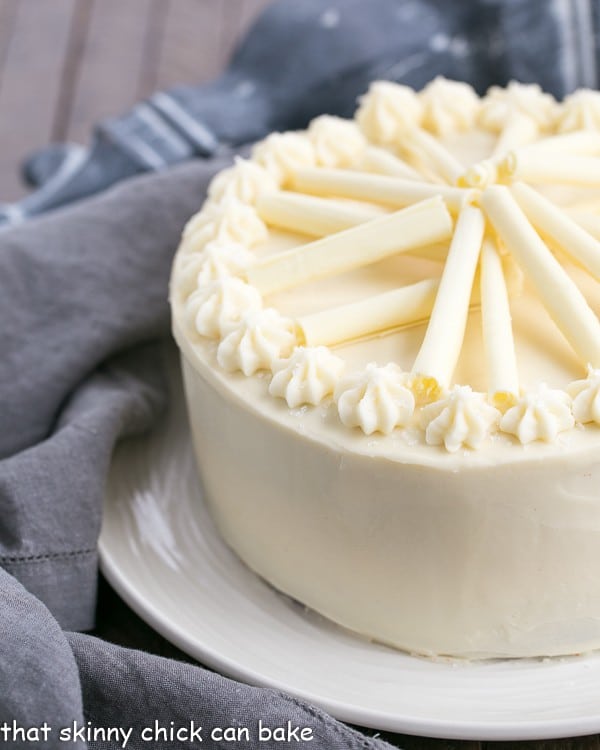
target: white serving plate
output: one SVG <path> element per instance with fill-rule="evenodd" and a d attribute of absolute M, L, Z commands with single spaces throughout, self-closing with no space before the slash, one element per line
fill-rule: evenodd
<path fill-rule="evenodd" d="M 555 738 L 600 733 L 600 654 L 545 660 L 500 660 L 472 663 L 414 657 L 370 642 L 339 627 L 278 592 L 252 573 L 221 541 L 202 500 L 202 490 L 194 464 L 176 356 L 168 354 L 172 391 L 171 408 L 159 428 L 147 437 L 122 442 L 115 453 L 109 478 L 100 546 L 101 567 L 108 580 L 134 610 L 168 640 L 209 667 L 247 683 L 279 688 L 324 708 L 339 719 L 377 729 L 450 739 L 517 740 Z"/>

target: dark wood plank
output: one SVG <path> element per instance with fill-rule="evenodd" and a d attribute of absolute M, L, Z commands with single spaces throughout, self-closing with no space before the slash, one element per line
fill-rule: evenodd
<path fill-rule="evenodd" d="M 2 72 L 8 47 L 15 23 L 18 5 L 18 0 L 0 0 L 0 84 L 1 86 Z"/>
<path fill-rule="evenodd" d="M 67 138 L 81 142 L 88 142 L 93 123 L 102 118 L 119 115 L 131 107 L 138 100 L 147 34 L 147 24 L 154 0 L 94 0 L 84 51 L 75 86 L 67 130 Z"/>
<path fill-rule="evenodd" d="M 14 199 L 25 192 L 18 175 L 17 166 L 22 156 L 47 143 L 51 138 L 72 18 L 76 0 L 53 0 L 47 3 L 36 0 L 19 0 L 5 53 L 0 85 L 0 199 Z"/>
<path fill-rule="evenodd" d="M 224 55 L 222 47 L 224 12 L 224 6 L 230 0 L 179 0 L 170 3 L 165 24 L 165 29 L 157 77 L 158 88 L 166 88 L 177 83 L 202 83 L 216 76 L 224 64 Z"/>
<path fill-rule="evenodd" d="M 167 18 L 171 4 L 171 0 L 152 0 L 146 25 L 146 31 L 140 79 L 138 89 L 138 99 L 144 99 L 158 88 L 160 59 L 163 46 Z"/>

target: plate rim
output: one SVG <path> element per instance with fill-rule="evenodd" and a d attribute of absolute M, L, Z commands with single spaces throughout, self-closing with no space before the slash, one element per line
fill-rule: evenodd
<path fill-rule="evenodd" d="M 600 715 L 581 718 L 569 718 L 513 722 L 487 721 L 470 722 L 416 718 L 412 716 L 398 714 L 392 718 L 388 712 L 383 712 L 321 697 L 276 679 L 269 679 L 231 659 L 195 638 L 190 638 L 181 627 L 139 592 L 120 568 L 110 551 L 103 526 L 99 541 L 99 553 L 100 569 L 110 584 L 136 614 L 167 640 L 204 665 L 228 677 L 253 686 L 275 688 L 318 706 L 339 720 L 368 728 L 396 733 L 450 740 L 517 741 L 556 739 L 593 735 L 600 732 Z M 582 655 L 582 664 L 589 657 Z"/>

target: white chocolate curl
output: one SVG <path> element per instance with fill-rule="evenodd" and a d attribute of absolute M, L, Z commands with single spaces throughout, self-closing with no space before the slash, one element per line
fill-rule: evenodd
<path fill-rule="evenodd" d="M 265 240 L 268 235 L 267 229 L 253 207 L 249 206 L 234 198 L 226 198 L 220 203 L 206 203 L 201 210 L 189 220 L 184 229 L 181 252 L 199 252 L 211 241 L 222 243 L 234 242 L 250 247 Z"/>
<path fill-rule="evenodd" d="M 560 151 L 567 154 L 592 155 L 596 155 L 600 153 L 600 132 L 592 131 L 576 131 L 578 132 L 567 133 L 546 137 L 536 142 L 523 147 L 519 151 L 526 152 L 538 152 L 547 154 L 553 154 Z"/>
<path fill-rule="evenodd" d="M 200 288 L 191 294 L 186 303 L 185 314 L 189 325 L 201 335 L 210 338 L 218 338 L 229 332 L 241 319 L 245 315 L 258 310 L 262 307 L 262 301 L 258 291 L 238 278 L 224 278 L 212 282 Z"/>
<path fill-rule="evenodd" d="M 416 393 L 422 398 L 429 399 L 448 387 L 457 364 L 464 338 L 473 283 L 481 249 L 486 222 L 480 209 L 472 206 L 466 206 L 459 215 L 438 291 L 423 343 L 413 366 Z"/>
<path fill-rule="evenodd" d="M 574 425 L 574 420 L 571 410 L 571 400 L 568 394 L 561 390 L 550 389 L 543 383 L 537 388 L 527 392 L 517 403 L 505 413 L 500 422 L 501 431 L 515 435 L 523 445 L 538 440 L 549 442 L 554 442 L 560 432 L 571 429 Z"/>
<path fill-rule="evenodd" d="M 317 162 L 313 144 L 305 134 L 293 132 L 285 133 L 272 133 L 263 140 L 255 145 L 252 151 L 252 159 L 263 167 L 269 172 L 279 185 L 285 185 L 289 180 L 296 169 L 303 166 L 312 166 Z"/>
<path fill-rule="evenodd" d="M 583 424 L 593 422 L 600 425 L 600 369 L 595 369 L 590 366 L 588 369 L 588 375 L 586 379 L 573 382 L 568 387 L 568 392 L 573 399 L 573 413 L 575 418 L 578 422 Z"/>
<path fill-rule="evenodd" d="M 317 405 L 327 396 L 332 394 L 345 366 L 345 361 L 334 355 L 325 347 L 297 347 L 289 359 L 276 361 L 273 365 L 274 374 L 269 387 L 269 393 L 274 396 L 284 398 L 291 409 L 305 404 Z"/>
<path fill-rule="evenodd" d="M 217 279 L 238 275 L 245 271 L 255 260 L 255 255 L 243 245 L 236 243 L 219 244 L 218 242 L 209 242 L 201 253 L 181 254 L 176 259 L 180 289 L 185 296 L 200 286 L 205 285 Z"/>
<path fill-rule="evenodd" d="M 483 241 L 481 264 L 481 297 L 484 349 L 486 354 L 489 398 L 497 407 L 504 407 L 513 404 L 519 394 L 519 381 L 507 286 L 500 256 L 493 242 L 487 238 Z"/>
<path fill-rule="evenodd" d="M 256 207 L 262 220 L 271 226 L 317 237 L 322 237 L 342 231 L 366 222 L 382 215 L 383 210 L 378 207 L 352 205 L 321 198 L 284 191 L 263 195 L 259 200 Z"/>
<path fill-rule="evenodd" d="M 387 257 L 419 247 L 442 241 L 450 237 L 452 230 L 452 220 L 441 198 L 437 197 L 400 211 L 288 251 L 271 256 L 251 267 L 247 273 L 248 281 L 264 295 L 298 286 L 304 283 L 374 263 Z"/>
<path fill-rule="evenodd" d="M 316 195 L 361 200 L 385 205 L 396 208 L 404 207 L 431 197 L 442 196 L 451 211 L 456 212 L 473 196 L 473 191 L 461 188 L 403 179 L 386 175 L 368 174 L 353 171 L 328 169 L 315 169 L 305 168 L 296 171 L 291 187 L 297 191 Z"/>
<path fill-rule="evenodd" d="M 235 157 L 234 166 L 224 170 L 217 174 L 211 182 L 208 191 L 210 201 L 220 202 L 228 198 L 236 198 L 246 204 L 254 205 L 261 194 L 278 190 L 278 183 L 266 169 L 258 164 L 240 157 Z"/>
<path fill-rule="evenodd" d="M 600 281 L 600 242 L 587 232 L 557 206 L 539 193 L 524 183 L 515 183 L 512 187 L 512 192 L 523 211 L 534 226 L 546 236 L 551 237 L 561 249 L 584 266 L 596 279 Z"/>
<path fill-rule="evenodd" d="M 480 107 L 480 101 L 475 91 L 470 85 L 438 76 L 425 86 L 419 95 L 423 108 L 422 126 L 437 135 L 443 137 L 455 131 L 464 131 L 472 128 L 477 117 Z"/>
<path fill-rule="evenodd" d="M 417 127 L 406 128 L 399 144 L 400 148 L 418 161 L 423 160 L 431 167 L 433 171 L 449 184 L 454 185 L 464 171 L 464 167 L 461 163 L 442 143 L 429 133 Z"/>
<path fill-rule="evenodd" d="M 429 279 L 358 301 L 325 310 L 298 318 L 296 322 L 306 344 L 311 346 L 322 345 L 334 345 L 350 340 L 424 320 L 430 315 L 438 286 L 438 279 Z"/>
<path fill-rule="evenodd" d="M 584 363 L 590 363 L 596 367 L 600 366 L 600 322 L 577 287 L 536 232 L 508 188 L 501 186 L 491 186 L 483 192 L 482 205 L 489 219 L 508 250 L 512 253 L 534 286 L 553 320 Z"/>
<path fill-rule="evenodd" d="M 540 184 L 558 183 L 584 187 L 600 187 L 600 158 L 560 152 L 549 155 L 545 150 L 532 148 L 509 152 L 499 165 L 499 172 L 502 178 L 507 181 L 514 181 L 518 180 Z"/>
<path fill-rule="evenodd" d="M 362 171 L 402 178 L 403 179 L 422 181 L 424 176 L 396 155 L 383 148 L 372 146 L 368 146 L 365 150 L 360 160 L 355 164 L 355 168 Z"/>
<path fill-rule="evenodd" d="M 312 120 L 307 130 L 307 134 L 314 147 L 317 164 L 327 167 L 348 167 L 358 160 L 363 153 L 367 146 L 367 141 L 355 122 L 334 116 L 323 115 Z"/>
<path fill-rule="evenodd" d="M 382 145 L 395 145 L 406 127 L 419 125 L 423 112 L 422 104 L 417 95 L 410 87 L 386 81 L 376 81 L 370 85 L 368 92 L 360 98 L 360 105 L 355 116 L 357 123 L 369 140 Z"/>
<path fill-rule="evenodd" d="M 290 355 L 296 342 L 292 320 L 281 316 L 275 309 L 269 308 L 245 316 L 221 341 L 217 350 L 217 360 L 221 367 L 230 372 L 240 370 L 248 377 L 260 369 L 270 369 L 276 360 Z"/>
<path fill-rule="evenodd" d="M 415 407 L 415 399 L 408 385 L 408 377 L 395 363 L 380 367 L 370 362 L 363 371 L 342 379 L 335 389 L 334 398 L 337 404 L 338 413 L 343 424 L 350 427 L 360 427 L 365 434 L 369 435 L 377 431 L 388 434 L 396 427 L 405 426 L 412 418 Z"/>
<path fill-rule="evenodd" d="M 561 107 L 561 112 L 558 118 L 557 125 L 558 132 L 568 132 L 586 130 L 600 130 L 600 92 L 588 89 L 580 89 L 565 98 Z"/>
<path fill-rule="evenodd" d="M 421 414 L 427 445 L 444 445 L 447 451 L 455 452 L 464 446 L 476 450 L 497 426 L 501 415 L 497 409 L 487 403 L 483 394 L 475 392 L 468 386 L 455 386 L 449 393 L 439 400 L 424 407 Z"/>

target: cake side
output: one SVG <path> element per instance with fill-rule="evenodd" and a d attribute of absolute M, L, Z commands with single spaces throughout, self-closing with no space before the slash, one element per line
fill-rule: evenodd
<path fill-rule="evenodd" d="M 174 266 L 171 288 L 174 333 L 182 353 L 188 407 L 197 455 L 212 512 L 226 541 L 250 567 L 280 589 L 356 632 L 410 651 L 472 658 L 569 654 L 600 647 L 599 523 L 600 435 L 600 221 L 599 132 L 584 130 L 583 108 L 598 107 L 599 93 L 583 92 L 560 105 L 535 87 L 512 84 L 479 98 L 466 85 L 437 79 L 419 94 L 397 84 L 377 83 L 362 102 L 354 122 L 321 116 L 303 133 L 274 134 L 256 147 L 251 160 L 241 160 L 214 179 L 204 209 L 188 223 Z"/>

